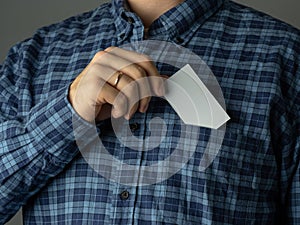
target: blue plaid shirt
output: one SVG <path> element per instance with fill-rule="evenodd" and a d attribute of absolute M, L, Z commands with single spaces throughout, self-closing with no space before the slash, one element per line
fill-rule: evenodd
<path fill-rule="evenodd" d="M 125 8 L 123 0 L 114 0 L 91 11 L 38 30 L 33 37 L 13 47 L 0 69 L 0 224 L 5 223 L 23 205 L 24 224 L 210 224 L 283 224 L 300 224 L 300 35 L 299 31 L 266 15 L 227 0 L 188 0 L 167 12 L 152 24 L 147 38 L 168 41 L 189 49 L 201 57 L 210 67 L 217 79 L 224 95 L 227 112 L 230 116 L 222 146 L 215 160 L 205 171 L 199 172 L 198 167 L 202 152 L 201 146 L 205 146 L 207 129 L 200 135 L 194 155 L 181 170 L 166 180 L 152 185 L 133 187 L 109 180 L 94 171 L 82 157 L 75 142 L 72 119 L 78 117 L 66 99 L 69 85 L 91 60 L 95 53 L 109 47 L 144 40 L 144 28 L 139 17 Z M 175 126 L 179 118 L 165 100 L 153 98 L 146 114 L 136 113 L 130 122 L 135 137 L 144 138 L 149 134 L 149 118 L 162 117 L 168 127 L 166 142 L 177 143 L 179 126 Z M 162 159 L 171 153 L 171 145 L 162 145 L 154 150 L 142 154 L 126 153 L 127 149 L 118 144 L 109 122 L 105 121 L 98 126 L 101 140 L 119 159 L 143 164 L 147 161 Z M 163 65 L 157 65 L 162 74 L 173 74 L 176 69 Z M 85 134 L 89 132 L 90 125 L 83 122 L 79 132 Z"/>

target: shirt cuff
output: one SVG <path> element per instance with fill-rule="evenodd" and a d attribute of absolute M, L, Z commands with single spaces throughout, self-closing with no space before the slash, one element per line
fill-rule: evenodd
<path fill-rule="evenodd" d="M 77 114 L 68 101 L 68 87 L 65 87 L 52 94 L 44 101 L 35 106 L 30 113 L 27 127 L 28 131 L 34 139 L 41 147 L 45 151 L 52 155 L 60 162 L 68 162 L 75 157 L 78 152 L 78 148 L 69 148 L 70 145 L 74 145 L 75 140 L 77 143 L 78 141 L 86 143 L 86 145 L 96 138 L 98 138 L 98 131 L 95 125 L 89 123 L 84 120 Z"/>

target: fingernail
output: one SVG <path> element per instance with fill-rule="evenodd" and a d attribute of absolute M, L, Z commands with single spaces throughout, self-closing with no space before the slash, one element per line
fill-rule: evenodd
<path fill-rule="evenodd" d="M 127 114 L 123 117 L 127 120 L 130 120 L 130 116 L 131 118 L 130 114 Z"/>

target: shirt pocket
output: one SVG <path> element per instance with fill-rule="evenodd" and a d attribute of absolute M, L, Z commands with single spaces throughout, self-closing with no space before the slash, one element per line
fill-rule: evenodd
<path fill-rule="evenodd" d="M 222 147 L 220 151 L 219 164 L 224 166 L 224 173 L 228 179 L 228 183 L 234 186 L 249 188 L 256 190 L 268 190 L 270 186 L 276 177 L 276 171 L 277 169 L 275 157 L 271 147 L 268 143 L 268 137 L 264 140 L 248 135 L 246 135 L 239 130 L 230 131 L 230 130 L 224 139 Z"/>
<path fill-rule="evenodd" d="M 268 145 L 267 140 L 262 140 L 249 135 L 245 135 L 241 130 L 231 129 L 227 129 L 222 146 L 216 158 L 210 166 L 203 172 L 199 172 L 199 158 L 193 160 L 175 176 L 171 177 L 167 183 L 177 185 L 171 187 L 169 186 L 165 192 L 161 192 L 160 199 L 160 207 L 164 222 L 172 224 L 200 224 L 208 221 L 232 224 L 255 224 L 263 220 L 271 221 L 276 210 L 276 198 L 274 198 L 277 190 L 276 161 Z"/>
<path fill-rule="evenodd" d="M 277 197 L 278 195 L 278 170 L 275 157 L 272 150 L 268 137 L 263 140 L 251 135 L 246 134 L 240 130 L 229 130 L 226 135 L 223 142 L 218 161 L 215 165 L 218 185 L 217 191 L 213 194 L 219 193 L 219 199 L 226 208 L 227 213 L 232 216 L 229 222 L 241 224 L 251 224 L 266 220 L 270 221 L 275 217 Z M 238 218 L 236 215 L 240 215 Z"/>

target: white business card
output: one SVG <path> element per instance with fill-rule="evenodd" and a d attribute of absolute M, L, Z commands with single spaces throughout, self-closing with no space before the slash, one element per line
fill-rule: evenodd
<path fill-rule="evenodd" d="M 165 81 L 165 98 L 170 104 L 185 124 L 192 125 L 200 126 L 210 128 L 217 129 L 227 122 L 230 118 L 226 112 L 211 93 L 191 67 L 189 64 L 185 66 Z"/>

